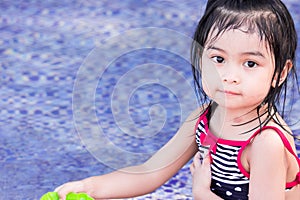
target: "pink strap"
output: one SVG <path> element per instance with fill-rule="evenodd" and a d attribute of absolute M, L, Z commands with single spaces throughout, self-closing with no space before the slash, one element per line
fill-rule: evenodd
<path fill-rule="evenodd" d="M 300 161 L 298 157 L 293 150 L 293 149 L 290 144 L 286 137 L 285 136 L 281 131 L 281 130 L 276 127 L 272 126 L 266 126 L 264 127 L 260 130 L 256 131 L 248 140 L 249 142 L 262 131 L 268 129 L 272 129 L 276 131 L 280 137 L 284 144 L 284 145 L 288 150 L 296 159 L 299 165 L 300 168 Z"/>
<path fill-rule="evenodd" d="M 247 143 L 250 143 L 252 139 L 264 130 L 268 129 L 272 129 L 275 130 L 280 137 L 283 142 L 284 145 L 290 153 L 294 156 L 297 161 L 299 167 L 299 171 L 297 175 L 296 174 L 296 179 L 292 182 L 286 184 L 286 187 L 289 188 L 290 188 L 298 184 L 300 184 L 300 160 L 299 158 L 293 150 L 289 142 L 285 136 L 282 132 L 281 130 L 276 127 L 272 126 L 265 126 L 260 130 L 256 131 L 248 140 Z"/>
<path fill-rule="evenodd" d="M 206 119 L 206 116 L 208 112 L 209 108 L 210 107 L 206 108 L 206 110 L 201 114 L 196 123 L 194 129 L 194 133 L 195 133 L 201 120 Z"/>

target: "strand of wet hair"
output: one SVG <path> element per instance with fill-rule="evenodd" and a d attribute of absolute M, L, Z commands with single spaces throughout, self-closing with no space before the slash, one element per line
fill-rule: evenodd
<path fill-rule="evenodd" d="M 251 129 L 247 131 L 240 133 L 240 135 L 246 134 L 255 130 L 258 128 L 261 128 L 258 130 L 262 130 L 262 126 L 263 127 L 268 123 L 269 123 L 272 118 L 274 117 L 275 113 L 271 114 L 273 115 L 268 115 L 264 121 L 262 123 L 259 116 L 258 118 L 259 122 L 259 125 L 258 125 Z"/>
<path fill-rule="evenodd" d="M 267 111 L 265 112 L 261 115 L 252 119 L 249 121 L 239 124 L 233 124 L 232 126 L 236 127 L 245 125 L 254 121 L 258 119 L 260 120 L 259 117 L 263 116 L 269 112 Z"/>
<path fill-rule="evenodd" d="M 258 119 L 259 121 L 259 125 L 247 131 L 240 133 L 242 134 L 246 134 L 253 131 L 258 128 L 260 129 L 258 130 L 262 130 L 262 126 L 263 127 L 268 123 L 269 123 L 271 119 L 275 116 L 277 112 L 277 108 L 275 106 L 273 107 L 274 111 L 275 112 L 271 113 L 271 115 L 269 111 L 264 112 L 261 116 L 259 113 L 259 109 L 262 107 L 260 106 L 256 108 L 258 117 L 255 118 L 245 123 L 243 123 L 243 125 L 247 124 Z M 261 117 L 265 115 L 265 114 L 269 114 L 268 115 L 263 121 L 261 121 Z M 235 126 L 241 126 L 240 124 L 238 125 L 232 125 Z"/>

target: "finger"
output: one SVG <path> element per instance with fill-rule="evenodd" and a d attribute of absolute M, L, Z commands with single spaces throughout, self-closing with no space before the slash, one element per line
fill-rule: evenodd
<path fill-rule="evenodd" d="M 54 192 L 58 192 L 64 185 L 62 185 L 58 186 L 57 188 L 55 188 Z"/>
<path fill-rule="evenodd" d="M 64 184 L 60 186 L 55 189 L 54 191 L 58 193 L 60 200 L 65 200 L 67 195 L 69 192 L 66 188 L 67 184 Z"/>
<path fill-rule="evenodd" d="M 193 163 L 195 167 L 196 168 L 200 166 L 201 166 L 201 161 L 200 160 L 201 156 L 199 150 L 195 155 L 193 159 Z"/>
<path fill-rule="evenodd" d="M 199 160 L 201 157 L 201 155 L 199 151 L 197 151 L 194 157 L 195 157 Z"/>
<path fill-rule="evenodd" d="M 194 174 L 195 168 L 194 164 L 193 162 L 190 166 L 190 170 L 191 174 Z"/>
<path fill-rule="evenodd" d="M 202 169 L 204 169 L 205 173 L 206 173 L 210 174 L 211 172 L 211 165 L 210 167 L 211 163 L 211 160 L 209 156 L 206 156 L 203 161 L 202 165 Z"/>
<path fill-rule="evenodd" d="M 205 165 L 210 165 L 211 163 L 211 159 L 210 155 L 207 155 L 203 160 L 202 164 L 203 163 Z"/>
<path fill-rule="evenodd" d="M 67 194 L 69 194 L 71 192 L 77 193 L 82 192 L 86 192 L 84 191 L 83 190 L 83 185 L 82 181 L 73 181 L 75 182 L 70 182 L 63 184 L 65 185 L 60 186 L 57 188 L 57 192 L 60 197 L 60 198 L 64 200 L 66 198 Z"/>

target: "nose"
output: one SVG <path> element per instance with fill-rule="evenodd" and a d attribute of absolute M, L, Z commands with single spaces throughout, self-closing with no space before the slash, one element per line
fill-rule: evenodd
<path fill-rule="evenodd" d="M 221 76 L 221 78 L 224 83 L 231 84 L 239 84 L 240 82 L 240 77 L 238 71 L 236 69 L 230 68 L 230 71 L 229 68 L 227 68 L 226 72 L 224 72 Z"/>
<path fill-rule="evenodd" d="M 230 76 L 224 76 L 222 79 L 222 81 L 228 83 L 233 84 L 237 84 L 239 82 L 237 78 Z"/>

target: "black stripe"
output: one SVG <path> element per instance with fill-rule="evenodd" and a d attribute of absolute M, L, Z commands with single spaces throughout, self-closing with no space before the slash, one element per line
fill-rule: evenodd
<path fill-rule="evenodd" d="M 241 146 L 233 146 L 234 148 L 233 150 L 232 146 L 228 146 L 227 144 L 228 147 L 224 146 L 226 145 L 220 145 L 222 144 L 217 143 L 217 147 L 218 147 L 223 150 L 232 151 L 234 153 L 236 153 L 240 150 Z"/>
<path fill-rule="evenodd" d="M 215 164 L 213 163 L 212 165 L 216 168 L 222 172 L 227 173 L 239 173 L 239 170 L 237 171 L 232 170 L 228 169 L 221 168 Z M 229 166 L 229 168 L 239 169 L 235 166 L 231 167 L 233 166 Z M 226 165 L 222 165 L 220 166 L 224 166 Z"/>
<path fill-rule="evenodd" d="M 228 156 L 232 159 L 228 159 L 224 157 L 219 154 L 215 154 L 212 156 L 218 158 L 227 162 L 234 162 L 236 165 L 237 167 L 237 157 L 235 156 Z M 230 165 L 223 163 L 219 163 L 221 162 L 216 159 L 213 160 L 217 162 L 221 165 L 230 166 Z M 226 155 L 228 154 L 222 153 Z"/>

